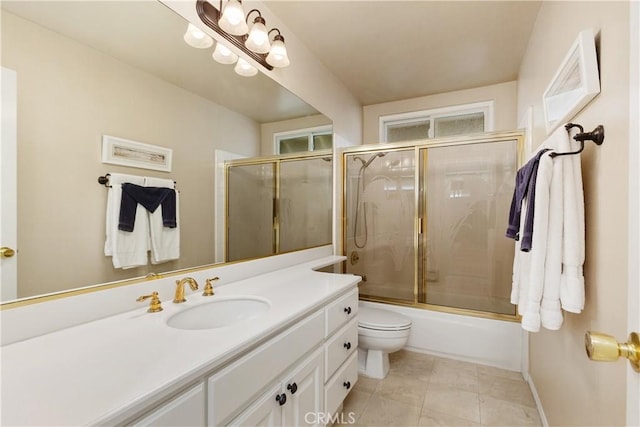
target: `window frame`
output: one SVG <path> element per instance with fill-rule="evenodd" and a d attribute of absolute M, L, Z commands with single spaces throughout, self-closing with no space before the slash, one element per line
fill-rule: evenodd
<path fill-rule="evenodd" d="M 274 152 L 275 154 L 280 155 L 280 142 L 284 139 L 298 138 L 299 137 L 307 136 L 308 140 L 308 151 L 310 152 L 315 151 L 313 137 L 319 135 L 327 135 L 333 133 L 333 125 L 323 125 L 319 126 L 282 132 L 276 132 L 273 134 Z"/>
<path fill-rule="evenodd" d="M 494 100 L 473 103 L 423 110 L 379 116 L 379 143 L 387 143 L 387 130 L 389 126 L 429 121 L 430 124 L 427 139 L 434 138 L 435 127 L 434 123 L 435 119 L 446 117 L 451 117 L 476 113 L 484 113 L 484 132 L 491 132 L 495 130 L 494 115 Z"/>

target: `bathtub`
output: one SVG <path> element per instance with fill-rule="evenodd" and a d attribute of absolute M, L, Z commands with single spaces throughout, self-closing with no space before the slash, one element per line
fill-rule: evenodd
<path fill-rule="evenodd" d="M 406 350 L 420 352 L 521 372 L 527 372 L 527 359 L 528 351 L 525 346 L 527 340 L 523 339 L 524 334 L 519 323 L 514 322 L 488 319 L 414 308 L 364 301 L 359 301 L 362 306 L 384 309 L 402 314 L 410 318 L 413 322 Z"/>

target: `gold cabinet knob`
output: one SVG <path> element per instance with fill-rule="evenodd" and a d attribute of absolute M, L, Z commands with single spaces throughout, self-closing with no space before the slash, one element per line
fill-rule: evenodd
<path fill-rule="evenodd" d="M 0 247 L 0 258 L 9 258 L 14 256 L 16 251 L 8 247 Z"/>
<path fill-rule="evenodd" d="M 602 333 L 589 331 L 585 333 L 585 349 L 590 360 L 597 361 L 615 361 L 620 357 L 627 358 L 635 371 L 640 372 L 640 335 L 634 332 L 630 333 L 627 343 L 618 343 L 615 337 Z"/>
<path fill-rule="evenodd" d="M 219 277 L 212 277 L 214 278 L 206 279 L 206 283 L 204 289 L 203 296 L 212 296 L 215 294 L 212 283 L 211 282 L 219 280 Z"/>
<path fill-rule="evenodd" d="M 160 301 L 158 296 L 158 292 L 152 292 L 152 294 L 148 295 L 141 296 L 136 299 L 136 301 L 140 302 L 145 300 L 149 298 L 151 298 L 149 308 L 147 311 L 152 313 L 162 311 L 163 309 L 161 305 L 161 301 Z"/>

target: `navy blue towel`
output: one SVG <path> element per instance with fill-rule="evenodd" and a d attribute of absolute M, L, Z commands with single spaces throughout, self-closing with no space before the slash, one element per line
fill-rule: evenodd
<path fill-rule="evenodd" d="M 516 177 L 516 182 L 509 215 L 509 224 L 505 236 L 517 240 L 521 240 L 521 251 L 526 252 L 530 251 L 532 246 L 532 241 L 535 201 L 535 187 L 540 157 L 550 149 L 542 149 L 517 172 Z M 522 203 L 525 198 L 528 202 L 528 206 L 522 235 L 520 235 L 520 223 Z"/>
<path fill-rule="evenodd" d="M 118 229 L 124 231 L 132 232 L 134 228 L 137 205 L 140 204 L 152 213 L 161 205 L 162 209 L 163 226 L 170 228 L 177 228 L 176 211 L 176 194 L 174 189 L 159 187 L 145 187 L 125 182 L 122 186 L 122 194 L 119 218 Z"/>

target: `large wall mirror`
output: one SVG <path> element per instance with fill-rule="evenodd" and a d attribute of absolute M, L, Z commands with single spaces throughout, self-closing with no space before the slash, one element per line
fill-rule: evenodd
<path fill-rule="evenodd" d="M 224 152 L 231 158 L 255 158 L 273 155 L 273 130 L 284 131 L 332 124 L 329 119 L 261 73 L 253 77 L 237 76 L 232 66 L 217 64 L 211 57 L 212 49 L 193 49 L 182 40 L 188 22 L 157 1 L 112 2 L 2 1 L 2 67 L 17 72 L 17 205 L 18 213 L 17 298 L 21 299 L 88 286 L 211 264 L 221 260 L 215 253 L 223 237 L 216 223 L 216 155 Z M 128 269 L 116 269 L 104 252 L 107 189 L 96 180 L 107 173 L 121 173 L 175 180 L 179 191 L 181 244 L 179 260 Z M 173 149 L 171 173 L 101 163 L 102 134 Z"/>

